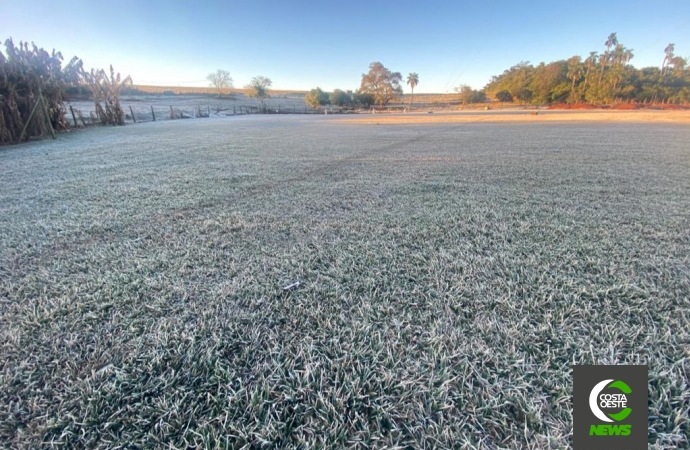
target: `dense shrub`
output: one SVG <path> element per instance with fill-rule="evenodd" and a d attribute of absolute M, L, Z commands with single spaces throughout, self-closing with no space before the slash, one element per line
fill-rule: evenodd
<path fill-rule="evenodd" d="M 330 95 L 330 103 L 337 106 L 343 106 L 349 104 L 352 100 L 349 94 L 339 89 L 335 89 Z"/>
<path fill-rule="evenodd" d="M 62 64 L 63 58 L 61 53 L 54 50 L 50 53 L 32 43 L 21 42 L 16 46 L 11 38 L 5 41 L 6 54 L 0 53 L 0 144 L 16 143 L 27 139 L 31 136 L 41 136 L 49 132 L 51 128 L 58 131 L 70 128 L 64 116 L 62 104 L 66 96 L 65 89 L 78 84 L 82 66 L 82 61 L 75 57 L 63 68 Z"/>
<path fill-rule="evenodd" d="M 328 94 L 324 92 L 318 87 L 306 94 L 305 99 L 305 103 L 311 107 L 316 108 L 319 106 L 323 106 L 329 104 L 329 98 Z"/>

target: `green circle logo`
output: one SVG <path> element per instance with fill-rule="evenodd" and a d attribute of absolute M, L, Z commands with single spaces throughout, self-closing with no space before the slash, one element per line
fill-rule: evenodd
<path fill-rule="evenodd" d="M 620 380 L 615 381 L 612 379 L 602 381 L 595 385 L 590 394 L 589 399 L 589 405 L 592 412 L 600 421 L 608 422 L 621 421 L 628 417 L 632 410 L 627 407 L 627 399 L 626 395 L 631 393 L 631 389 L 626 383 Z M 624 408 L 620 412 L 613 414 L 606 414 L 599 408 Z M 623 393 L 620 394 L 600 394 L 604 388 L 610 388 L 617 389 Z"/>

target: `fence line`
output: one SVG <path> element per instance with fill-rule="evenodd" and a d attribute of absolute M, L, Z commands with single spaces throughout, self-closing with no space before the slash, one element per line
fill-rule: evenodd
<path fill-rule="evenodd" d="M 219 117 L 225 117 L 264 114 L 265 115 L 284 115 L 288 114 L 309 115 L 339 114 L 354 112 L 351 107 L 339 107 L 335 106 L 321 107 L 315 109 L 308 106 L 289 106 L 277 105 L 279 106 L 235 104 L 231 106 L 227 105 L 198 104 L 193 106 L 181 106 L 128 105 L 122 109 L 128 109 L 129 113 L 125 111 L 125 121 L 131 123 L 139 123 L 154 122 L 160 120 L 174 120 Z M 365 113 L 398 112 L 420 111 L 451 105 L 421 104 L 415 103 L 412 108 L 407 104 L 388 105 L 382 108 L 377 106 L 360 110 Z M 101 122 L 91 109 L 86 117 L 81 110 L 68 105 L 65 112 L 70 114 L 75 127 L 87 127 Z"/>

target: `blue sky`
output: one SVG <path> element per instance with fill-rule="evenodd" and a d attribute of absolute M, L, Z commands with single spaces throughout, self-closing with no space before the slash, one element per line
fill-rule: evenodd
<path fill-rule="evenodd" d="M 236 88 L 244 85 L 256 74 L 270 77 L 275 89 L 356 89 L 370 62 L 377 61 L 404 75 L 417 71 L 421 81 L 415 92 L 444 93 L 463 83 L 480 89 L 495 75 L 520 61 L 547 62 L 603 50 L 608 33 L 616 31 L 620 42 L 634 50 L 633 66 L 661 65 L 666 44 L 676 43 L 676 55 L 690 57 L 690 0 L 564 1 L 364 1 L 356 0 L 286 1 L 203 1 L 149 0 L 87 1 L 65 0 L 59 2 L 31 0 L 0 0 L 0 39 L 29 40 L 46 49 L 59 49 L 67 60 L 77 54 L 88 68 L 114 66 L 116 70 L 129 75 L 139 84 L 206 86 L 205 75 L 219 68 L 230 70 Z"/>

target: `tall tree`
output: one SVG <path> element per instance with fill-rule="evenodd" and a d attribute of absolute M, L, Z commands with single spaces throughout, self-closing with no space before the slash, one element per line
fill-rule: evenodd
<path fill-rule="evenodd" d="M 585 79 L 583 85 L 582 95 L 584 95 L 588 85 L 590 74 L 592 69 L 596 67 L 598 59 L 598 53 L 595 51 L 591 51 L 588 57 L 584 62 L 586 70 L 585 75 Z"/>
<path fill-rule="evenodd" d="M 615 96 L 617 87 L 622 80 L 625 67 L 630 60 L 634 56 L 632 50 L 627 48 L 623 44 L 618 44 L 615 49 L 612 55 L 612 84 L 611 91 L 613 96 Z"/>
<path fill-rule="evenodd" d="M 610 48 L 618 45 L 617 34 L 618 33 L 614 32 L 609 35 L 605 45 L 607 49 L 604 54 L 600 59 L 601 66 L 601 70 L 599 79 L 599 83 L 601 83 L 603 78 L 604 71 L 609 60 Z"/>
<path fill-rule="evenodd" d="M 228 88 L 232 88 L 233 79 L 231 77 L 229 72 L 225 70 L 218 69 L 216 72 L 212 73 L 207 76 L 207 80 L 210 82 L 210 86 L 217 90 L 219 98 L 223 94 L 223 90 Z"/>
<path fill-rule="evenodd" d="M 674 56 L 675 44 L 671 43 L 670 42 L 664 50 L 665 55 L 661 68 L 662 76 L 664 73 L 666 68 L 673 58 Z"/>
<path fill-rule="evenodd" d="M 576 55 L 567 60 L 567 77 L 571 80 L 570 97 L 571 103 L 577 103 L 579 99 L 578 93 L 576 89 L 576 84 L 582 77 L 584 68 L 581 59 L 581 57 Z"/>
<path fill-rule="evenodd" d="M 368 73 L 362 75 L 360 90 L 363 93 L 367 93 L 373 95 L 376 102 L 382 107 L 397 96 L 402 94 L 402 88 L 400 84 L 402 80 L 402 75 L 398 72 L 393 72 L 388 69 L 380 62 L 374 62 L 370 64 Z"/>
<path fill-rule="evenodd" d="M 412 92 L 412 96 L 410 104 L 411 105 L 413 104 L 414 96 L 414 90 L 417 85 L 418 85 L 419 81 L 419 77 L 417 73 L 413 72 L 409 73 L 407 79 L 407 83 L 410 87 Z"/>

